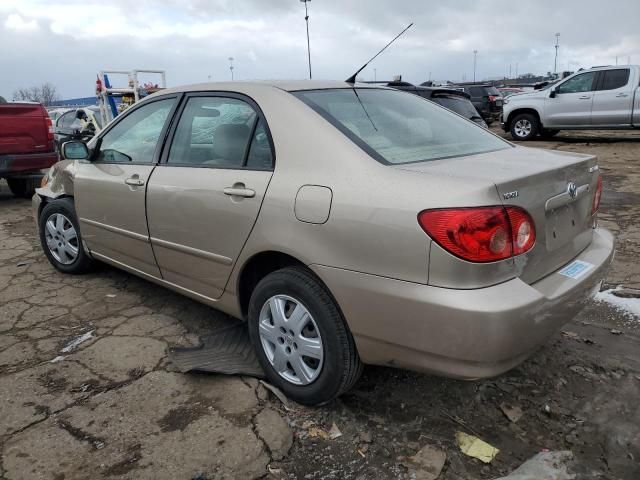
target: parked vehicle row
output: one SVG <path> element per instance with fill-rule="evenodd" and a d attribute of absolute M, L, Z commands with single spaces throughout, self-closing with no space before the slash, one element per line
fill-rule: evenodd
<path fill-rule="evenodd" d="M 640 66 L 621 66 L 599 67 L 580 71 L 558 82 L 537 91 L 509 96 L 506 100 L 501 125 L 515 140 L 531 140 L 537 136 L 550 137 L 565 129 L 577 130 L 584 129 L 627 129 L 640 128 Z"/>
<path fill-rule="evenodd" d="M 578 311 L 599 286 L 613 255 L 612 234 L 596 225 L 602 185 L 595 157 L 518 147 L 439 106 L 391 88 L 341 82 L 299 82 L 210 84 L 173 88 L 146 98 L 117 117 L 87 144 L 75 141 L 62 144 L 63 160 L 51 169 L 32 200 L 42 246 L 49 261 L 61 272 L 82 273 L 100 260 L 189 296 L 247 322 L 248 331 L 268 380 L 300 403 L 322 404 L 350 389 L 360 374 L 363 363 L 394 366 L 468 379 L 497 375 L 519 364 Z"/>
<path fill-rule="evenodd" d="M 452 88 L 463 91 L 468 94 L 473 105 L 488 125 L 491 125 L 494 121 L 498 121 L 502 113 L 503 105 L 503 97 L 496 87 L 491 85 L 473 84 L 467 85 L 453 85 Z"/>
<path fill-rule="evenodd" d="M 398 81 L 400 82 L 390 82 L 386 84 L 389 87 L 415 94 L 451 110 L 460 115 L 476 123 L 487 129 L 487 124 L 471 102 L 469 94 L 461 91 L 449 88 L 436 87 L 416 86 L 410 83 Z"/>
<path fill-rule="evenodd" d="M 11 103 L 0 103 L 0 178 L 5 178 L 11 191 L 15 196 L 29 198 L 33 195 L 43 175 L 42 171 L 52 166 L 58 159 L 54 145 L 54 135 L 52 121 L 44 107 L 37 103 Z"/>

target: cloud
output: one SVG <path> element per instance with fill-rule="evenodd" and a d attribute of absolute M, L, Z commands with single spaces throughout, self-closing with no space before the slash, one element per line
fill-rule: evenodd
<path fill-rule="evenodd" d="M 17 88 L 51 80 L 65 98 L 92 95 L 96 72 L 102 69 L 166 69 L 169 85 L 205 81 L 210 74 L 214 81 L 230 79 L 228 57 L 233 56 L 235 79 L 304 78 L 308 75 L 304 5 L 295 0 L 59 0 L 1 0 L 0 5 L 0 45 L 20 45 L 20 49 L 6 49 L 3 53 L 3 73 L 0 77 L 0 94 L 8 96 Z M 474 49 L 478 49 L 477 78 L 502 77 L 518 64 L 518 72 L 545 73 L 553 69 L 555 32 L 561 32 L 558 63 L 561 70 L 615 63 L 615 59 L 640 63 L 640 31 L 637 27 L 640 7 L 638 0 L 618 0 L 615 8 L 605 8 L 595 0 L 566 0 L 562 2 L 517 2 L 498 0 L 444 2 L 369 0 L 313 0 L 309 5 L 312 66 L 315 78 L 345 79 L 410 22 L 415 26 L 361 73 L 364 79 L 372 79 L 375 67 L 378 79 L 388 79 L 399 73 L 408 81 L 421 82 L 430 77 L 437 80 L 472 78 Z"/>
<path fill-rule="evenodd" d="M 24 32 L 33 31 L 38 29 L 38 22 L 34 19 L 26 21 L 18 14 L 13 13 L 13 14 L 8 15 L 4 24 L 7 29 L 16 31 L 20 32 Z"/>

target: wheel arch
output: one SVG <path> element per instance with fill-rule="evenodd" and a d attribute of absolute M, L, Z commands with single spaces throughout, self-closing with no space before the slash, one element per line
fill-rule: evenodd
<path fill-rule="evenodd" d="M 511 125 L 516 116 L 522 114 L 531 114 L 535 116 L 538 122 L 540 128 L 544 128 L 541 119 L 539 112 L 534 108 L 528 107 L 524 107 L 513 111 L 508 116 L 506 124 L 510 130 L 511 129 Z"/>
<path fill-rule="evenodd" d="M 244 319 L 248 312 L 249 302 L 253 291 L 257 285 L 265 276 L 277 270 L 290 266 L 299 266 L 307 269 L 306 264 L 297 258 L 289 254 L 280 251 L 272 250 L 258 252 L 246 260 L 241 269 L 238 275 L 236 290 L 241 313 Z"/>

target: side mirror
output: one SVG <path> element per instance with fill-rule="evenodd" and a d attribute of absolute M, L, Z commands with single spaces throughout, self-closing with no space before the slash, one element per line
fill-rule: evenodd
<path fill-rule="evenodd" d="M 61 150 L 63 158 L 67 160 L 83 160 L 89 158 L 89 152 L 87 146 L 83 142 L 75 141 L 71 141 L 63 143 Z"/>
<path fill-rule="evenodd" d="M 557 87 L 553 87 L 550 92 L 549 98 L 555 98 L 558 92 L 557 91 Z"/>

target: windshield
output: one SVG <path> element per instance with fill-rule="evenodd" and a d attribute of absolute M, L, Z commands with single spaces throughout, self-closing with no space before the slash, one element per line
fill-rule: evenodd
<path fill-rule="evenodd" d="M 301 91 L 292 93 L 306 103 L 378 161 L 387 164 L 400 164 L 426 161 L 458 156 L 471 155 L 509 148 L 510 144 L 452 113 L 417 96 L 395 90 L 356 88 Z"/>
<path fill-rule="evenodd" d="M 477 111 L 471 102 L 467 99 L 463 97 L 451 95 L 439 95 L 431 98 L 431 100 L 436 103 L 455 112 L 464 117 L 470 119 L 480 117 Z"/>

